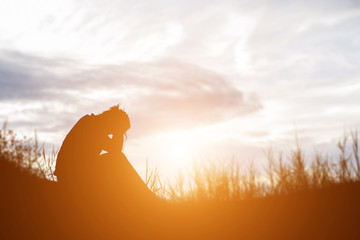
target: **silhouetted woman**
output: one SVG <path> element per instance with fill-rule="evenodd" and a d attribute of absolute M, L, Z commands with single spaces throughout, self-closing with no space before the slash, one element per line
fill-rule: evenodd
<path fill-rule="evenodd" d="M 57 158 L 55 175 L 56 175 L 60 183 L 74 182 L 76 180 L 86 177 L 87 174 L 91 175 L 94 170 L 93 167 L 99 159 L 99 156 L 102 150 L 113 150 L 117 147 L 122 151 L 123 136 L 130 127 L 130 122 L 127 114 L 116 105 L 100 114 L 96 115 L 92 114 L 83 116 L 75 125 L 67 135 L 61 147 Z M 110 133 L 114 136 L 115 141 L 109 138 Z"/>
<path fill-rule="evenodd" d="M 130 123 L 128 115 L 116 105 L 98 115 L 86 115 L 79 120 L 67 135 L 58 154 L 55 174 L 58 178 L 58 182 L 62 185 L 80 192 L 89 192 L 103 194 L 107 196 L 124 202 L 143 201 L 154 198 L 154 194 L 149 190 L 122 152 L 125 134 L 130 127 Z M 108 153 L 100 155 L 103 149 Z M 112 134 L 112 138 L 108 137 Z"/>

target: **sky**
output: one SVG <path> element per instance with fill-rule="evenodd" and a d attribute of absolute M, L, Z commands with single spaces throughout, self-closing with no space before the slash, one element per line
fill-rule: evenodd
<path fill-rule="evenodd" d="M 294 148 L 295 131 L 304 149 L 310 153 L 315 149 L 336 154 L 336 142 L 344 132 L 360 127 L 360 0 L 309 0 L 282 1 L 278 0 L 166 1 L 65 0 L 61 1 L 31 0 L 1 0 L 0 15 L 0 116 L 18 134 L 33 136 L 35 128 L 40 141 L 58 149 L 67 133 L 80 117 L 91 112 L 97 114 L 118 103 L 129 114 L 131 125 L 124 150 L 129 160 L 140 174 L 144 173 L 145 161 L 157 166 L 163 175 L 170 176 L 189 166 L 192 159 L 229 159 L 233 157 L 242 164 L 246 164 L 253 159 L 260 167 L 264 162 L 264 150 L 272 145 L 276 152 Z"/>

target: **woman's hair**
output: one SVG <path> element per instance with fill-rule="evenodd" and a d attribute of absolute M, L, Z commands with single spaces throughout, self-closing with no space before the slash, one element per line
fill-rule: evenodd
<path fill-rule="evenodd" d="M 119 129 L 124 135 L 126 132 L 130 127 L 130 121 L 128 116 L 126 112 L 122 109 L 120 109 L 119 104 L 118 104 L 111 107 L 107 110 L 102 113 L 101 115 L 102 115 L 108 119 L 108 121 L 114 129 Z"/>

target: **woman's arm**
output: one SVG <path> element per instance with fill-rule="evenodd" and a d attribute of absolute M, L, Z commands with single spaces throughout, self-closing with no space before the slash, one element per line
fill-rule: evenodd
<path fill-rule="evenodd" d="M 114 134 L 111 139 L 108 137 L 104 146 L 104 150 L 110 153 L 120 153 L 122 152 L 124 137 L 122 134 Z"/>

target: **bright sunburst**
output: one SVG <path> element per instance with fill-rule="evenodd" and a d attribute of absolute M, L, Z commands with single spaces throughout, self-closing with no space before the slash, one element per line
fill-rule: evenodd
<path fill-rule="evenodd" d="M 171 153 L 172 162 L 177 165 L 182 165 L 188 162 L 191 158 L 191 152 L 188 146 L 187 146 L 183 144 L 175 144 L 170 148 L 169 153 L 170 155 Z"/>
<path fill-rule="evenodd" d="M 171 164 L 172 165 L 177 168 L 181 167 L 182 168 L 187 166 L 191 161 L 193 153 L 193 149 L 194 143 L 193 143 L 191 138 L 185 134 L 179 133 L 173 133 L 167 135 L 165 141 L 167 143 L 165 147 L 163 150 L 164 153 L 166 158 Z"/>

